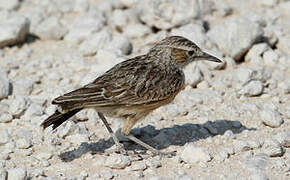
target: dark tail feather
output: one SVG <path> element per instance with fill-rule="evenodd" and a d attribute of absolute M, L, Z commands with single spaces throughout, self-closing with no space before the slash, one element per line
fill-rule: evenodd
<path fill-rule="evenodd" d="M 49 116 L 46 120 L 42 122 L 41 127 L 42 125 L 43 129 L 45 129 L 50 126 L 53 125 L 52 128 L 53 130 L 57 128 L 59 126 L 64 122 L 70 118 L 82 109 L 77 109 L 70 111 L 66 113 L 63 113 L 63 114 L 58 111 L 56 111 L 53 115 Z"/>

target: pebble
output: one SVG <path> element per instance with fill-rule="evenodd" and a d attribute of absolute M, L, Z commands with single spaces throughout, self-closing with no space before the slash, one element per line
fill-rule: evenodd
<path fill-rule="evenodd" d="M 203 75 L 199 67 L 192 63 L 185 67 L 184 71 L 185 75 L 186 83 L 188 85 L 192 85 L 190 86 L 194 87 L 203 80 Z"/>
<path fill-rule="evenodd" d="M 7 113 L 4 113 L 0 115 L 0 123 L 7 123 L 12 121 L 13 117 L 11 114 Z"/>
<path fill-rule="evenodd" d="M 20 6 L 20 1 L 18 0 L 8 0 L 10 1 L 1 0 L 0 3 L 0 10 L 15 10 L 19 8 Z"/>
<path fill-rule="evenodd" d="M 111 154 L 110 156 L 105 159 L 104 166 L 114 169 L 123 169 L 130 165 L 131 163 L 130 158 L 127 156 L 126 156 L 119 154 Z"/>
<path fill-rule="evenodd" d="M 62 25 L 59 19 L 60 18 L 54 17 L 56 16 L 52 16 L 48 18 L 47 18 L 38 25 L 35 31 L 35 34 L 43 40 L 58 40 L 62 39 L 67 32 L 68 31 L 66 27 Z"/>
<path fill-rule="evenodd" d="M 262 149 L 262 152 L 266 154 L 271 157 L 280 157 L 284 154 L 284 150 L 280 143 L 277 140 L 273 139 L 266 139 L 264 142 Z"/>
<path fill-rule="evenodd" d="M 267 165 L 269 161 L 269 156 L 266 154 L 261 153 L 257 154 L 253 156 L 248 157 L 245 161 L 244 163 L 244 167 L 251 170 L 256 171 L 263 171 Z"/>
<path fill-rule="evenodd" d="M 275 139 L 278 140 L 279 143 L 286 148 L 289 148 L 290 146 L 290 130 L 289 130 L 285 132 L 279 132 L 276 136 L 275 134 Z"/>
<path fill-rule="evenodd" d="M 267 50 L 269 51 L 264 52 L 263 57 L 264 63 L 269 66 L 275 66 L 278 62 L 279 64 L 279 56 L 276 52 L 272 50 Z"/>
<path fill-rule="evenodd" d="M 212 157 L 211 155 L 202 148 L 200 147 L 196 147 L 195 145 L 188 143 L 190 144 L 186 144 L 180 155 L 181 159 L 185 162 L 191 164 L 195 164 L 199 162 L 207 162 L 211 161 Z"/>
<path fill-rule="evenodd" d="M 18 43 L 23 42 L 26 36 L 29 32 L 30 23 L 29 19 L 22 17 L 14 17 L 5 20 L 0 23 L 0 48 L 2 48 L 9 45 L 14 45 Z"/>
<path fill-rule="evenodd" d="M 4 169 L 3 170 L 0 166 L 0 180 L 7 180 L 8 176 L 8 172 Z"/>
<path fill-rule="evenodd" d="M 267 126 L 274 128 L 280 127 L 283 124 L 284 120 L 279 111 L 278 111 L 274 109 L 268 108 L 264 108 L 266 109 L 262 109 L 259 113 L 259 116 L 263 124 L 265 124 Z"/>
<path fill-rule="evenodd" d="M 284 94 L 290 94 L 290 81 L 288 80 L 289 81 L 286 80 L 284 81 L 280 83 L 279 82 L 278 88 L 279 86 L 279 90 L 280 88 Z"/>
<path fill-rule="evenodd" d="M 262 58 L 261 58 L 264 52 L 268 51 L 270 48 L 268 44 L 266 43 L 260 43 L 253 45 L 246 55 L 245 57 L 245 61 L 248 62 L 256 62 L 258 61 L 254 61 L 254 59 L 260 57 L 261 59 L 260 63 L 261 61 L 262 63 Z"/>
<path fill-rule="evenodd" d="M 8 133 L 7 129 L 0 129 L 0 138 L 1 136 L 0 141 L 0 146 L 5 144 L 9 142 L 11 138 L 9 133 Z"/>
<path fill-rule="evenodd" d="M 243 87 L 239 92 L 239 94 L 250 97 L 254 96 L 258 96 L 262 94 L 263 92 L 264 87 L 261 81 L 251 81 Z"/>
<path fill-rule="evenodd" d="M 137 162 L 135 163 L 130 166 L 126 168 L 126 170 L 131 171 L 140 171 L 141 170 L 142 171 L 146 169 L 147 167 L 145 163 L 143 162 Z"/>
<path fill-rule="evenodd" d="M 27 109 L 24 114 L 24 119 L 27 121 L 31 121 L 31 119 L 37 116 L 40 116 L 44 114 L 44 109 L 42 105 L 37 103 L 32 103 Z"/>
<path fill-rule="evenodd" d="M 224 23 L 226 24 L 222 24 L 214 26 L 207 34 L 210 38 L 221 50 L 225 52 L 232 57 L 238 62 L 251 47 L 263 34 L 263 30 L 256 24 L 245 18 L 231 18 Z M 243 36 L 240 35 L 243 34 Z M 236 43 L 231 43 L 234 42 Z"/>
<path fill-rule="evenodd" d="M 27 175 L 27 171 L 25 169 L 21 168 L 14 168 L 12 169 L 8 169 L 8 179 L 6 180 L 25 180 L 27 177 L 28 179 Z"/>
<path fill-rule="evenodd" d="M 220 16 L 226 16 L 231 14 L 233 10 L 233 9 L 227 1 L 221 0 L 215 0 L 217 1 L 213 1 L 215 8 Z"/>
<path fill-rule="evenodd" d="M 141 38 L 151 33 L 151 29 L 148 27 L 144 25 L 140 24 L 131 24 L 133 25 L 129 25 L 124 28 L 124 33 L 127 37 L 131 39 L 132 38 Z"/>
<path fill-rule="evenodd" d="M 5 98 L 9 96 L 11 90 L 11 86 L 9 81 L 7 73 L 3 71 L 0 71 L 0 100 Z M 0 33 L 0 37 L 1 39 L 1 35 Z M 1 29 L 0 32 L 1 34 Z"/>
<path fill-rule="evenodd" d="M 144 22 L 149 26 L 152 27 L 156 27 L 159 29 L 167 29 L 189 23 L 190 21 L 194 19 L 198 19 L 200 14 L 200 9 L 198 0 L 186 0 L 182 1 L 174 0 L 166 2 L 165 2 L 161 0 L 150 0 L 146 1 L 138 1 L 138 10 L 140 14 L 140 19 Z M 185 12 L 184 9 L 188 9 Z"/>

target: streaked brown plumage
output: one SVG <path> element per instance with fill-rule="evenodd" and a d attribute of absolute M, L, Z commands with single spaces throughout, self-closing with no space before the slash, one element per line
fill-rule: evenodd
<path fill-rule="evenodd" d="M 135 138 L 130 134 L 130 130 L 136 122 L 144 117 L 153 110 L 163 105 L 170 103 L 183 88 L 185 80 L 184 74 L 182 69 L 188 64 L 193 61 L 200 60 L 208 60 L 218 62 L 223 62 L 218 59 L 204 52 L 190 40 L 179 36 L 171 36 L 157 43 L 147 54 L 126 60 L 116 65 L 91 83 L 81 88 L 68 93 L 53 100 L 52 104 L 58 105 L 59 109 L 52 115 L 42 123 L 43 129 L 51 125 L 54 130 L 65 121 L 84 108 L 93 108 L 97 111 L 114 139 L 116 144 L 120 147 L 120 144 L 110 129 L 104 117 L 102 118 L 103 114 L 110 117 L 124 118 L 125 122 L 121 131 L 124 136 L 130 139 L 156 153 L 160 153 L 157 150 Z"/>

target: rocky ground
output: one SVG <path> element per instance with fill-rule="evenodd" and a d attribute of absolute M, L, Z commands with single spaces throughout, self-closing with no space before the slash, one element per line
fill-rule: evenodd
<path fill-rule="evenodd" d="M 156 0 L 22 0 L 0 0 L 0 165 L 0 180 L 37 179 L 88 179 L 140 179 L 157 180 L 178 179 L 182 180 L 199 179 L 251 179 L 255 180 L 278 179 L 290 179 L 290 6 L 290 0 L 172 0 L 168 1 Z M 124 143 L 129 152 L 128 156 L 113 153 L 116 147 L 94 110 L 84 110 L 53 132 L 49 130 L 42 131 L 39 124 L 56 110 L 50 103 L 53 98 L 88 83 L 114 65 L 127 58 L 146 53 L 153 44 L 169 35 L 182 35 L 224 60 L 223 64 L 204 62 L 193 63 L 186 68 L 187 87 L 176 98 L 173 103 L 156 110 L 134 128 L 132 134 L 164 152 L 177 151 L 174 157 L 158 157 L 127 140 Z M 117 131 L 122 122 L 114 119 L 109 119 L 113 129 Z"/>

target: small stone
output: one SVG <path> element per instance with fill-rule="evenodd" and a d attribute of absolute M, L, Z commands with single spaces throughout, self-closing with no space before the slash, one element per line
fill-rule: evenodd
<path fill-rule="evenodd" d="M 164 180 L 164 178 L 160 176 L 154 176 L 147 179 L 148 180 Z"/>
<path fill-rule="evenodd" d="M 290 132 L 289 130 L 285 132 L 279 132 L 275 137 L 276 141 L 277 139 L 281 145 L 287 148 L 289 148 L 290 146 Z"/>
<path fill-rule="evenodd" d="M 11 114 L 7 113 L 4 113 L 0 115 L 0 123 L 7 123 L 12 121 L 13 117 Z"/>
<path fill-rule="evenodd" d="M 42 106 L 42 105 L 35 103 L 34 103 L 30 105 L 26 111 L 24 115 L 24 119 L 27 121 L 31 121 L 31 119 L 37 116 L 39 116 L 43 115 L 44 111 L 43 107 Z"/>
<path fill-rule="evenodd" d="M 253 45 L 251 49 L 250 49 L 245 57 L 245 61 L 248 62 L 253 62 L 253 59 L 257 57 L 262 57 L 263 53 L 269 50 L 270 48 L 268 44 L 266 43 L 261 43 Z"/>
<path fill-rule="evenodd" d="M 262 0 L 258 2 L 260 3 L 259 4 L 266 6 L 273 7 L 278 4 L 279 0 Z"/>
<path fill-rule="evenodd" d="M 18 43 L 23 42 L 26 36 L 29 32 L 29 28 L 30 24 L 29 20 L 27 18 L 19 17 L 14 17 L 12 18 L 6 19 L 4 22 L 3 20 L 1 24 L 0 22 L 0 48 L 2 48 L 9 45 L 14 45 Z"/>
<path fill-rule="evenodd" d="M 18 95 L 23 96 L 23 95 L 25 96 L 30 95 L 33 90 L 34 82 L 32 80 L 23 78 L 24 79 L 18 79 L 20 80 L 13 81 L 13 95 Z"/>
<path fill-rule="evenodd" d="M 111 154 L 106 160 L 105 159 L 104 166 L 114 169 L 123 169 L 131 164 L 130 158 L 127 156 L 126 156 L 119 154 Z"/>
<path fill-rule="evenodd" d="M 131 24 L 133 25 L 129 25 L 125 27 L 124 32 L 125 35 L 130 38 L 141 38 L 151 33 L 151 29 L 148 27 L 144 25 L 140 24 Z"/>
<path fill-rule="evenodd" d="M 250 96 L 249 97 L 261 95 L 263 93 L 263 89 L 264 89 L 263 85 L 261 81 L 251 81 L 243 87 L 239 92 L 239 94 L 246 96 Z"/>
<path fill-rule="evenodd" d="M 0 71 L 0 100 L 5 98 L 9 96 L 11 91 L 11 86 L 9 81 L 8 76 L 6 72 Z M 1 29 L 0 31 L 0 39 L 1 37 Z"/>
<path fill-rule="evenodd" d="M 145 163 L 149 168 L 154 169 L 161 167 L 162 165 L 160 161 L 161 160 L 159 160 L 155 158 L 151 158 L 146 160 L 145 159 Z"/>
<path fill-rule="evenodd" d="M 67 136 L 72 134 L 78 127 L 76 124 L 71 121 L 67 121 L 67 122 L 63 124 L 60 128 L 58 128 L 57 132 L 57 136 L 61 138 L 65 138 Z"/>
<path fill-rule="evenodd" d="M 95 11 L 94 13 L 84 14 L 82 16 L 78 16 L 73 23 L 71 28 L 70 28 L 68 33 L 65 35 L 64 40 L 65 40 L 72 43 L 78 44 L 80 43 L 89 37 L 96 32 L 100 31 L 104 26 L 105 20 L 104 16 L 101 12 Z"/>
<path fill-rule="evenodd" d="M 67 32 L 67 31 L 66 27 L 61 24 L 59 18 L 55 17 L 56 16 L 52 16 L 48 18 L 47 18 L 37 26 L 35 33 L 40 39 L 45 40 L 58 40 L 62 39 Z"/>
<path fill-rule="evenodd" d="M 153 0 L 149 0 L 147 1 L 138 1 L 138 10 L 140 14 L 140 19 L 144 22 L 149 26 L 151 27 L 155 27 L 159 29 L 170 29 L 170 28 L 182 25 L 187 24 L 194 19 L 200 18 L 199 17 L 200 13 L 200 9 L 198 0 L 185 0 L 181 1 L 175 0 L 171 1 Z M 185 12 L 184 9 L 188 9 Z"/>
<path fill-rule="evenodd" d="M 199 162 L 207 162 L 211 161 L 212 158 L 209 153 L 207 153 L 204 149 L 200 147 L 196 147 L 195 145 L 191 144 L 186 144 L 182 152 L 181 153 L 181 157 L 183 161 L 191 164 L 195 164 Z"/>
<path fill-rule="evenodd" d="M 187 65 L 184 70 L 186 82 L 186 84 L 191 85 L 193 87 L 194 87 L 203 80 L 203 75 L 199 67 L 198 66 L 194 66 L 196 65 L 192 63 L 188 65 Z"/>
<path fill-rule="evenodd" d="M 131 171 L 140 171 L 141 170 L 142 171 L 146 169 L 147 167 L 145 163 L 143 162 L 137 162 L 133 164 L 127 168 L 126 169 L 126 170 Z"/>
<path fill-rule="evenodd" d="M 287 81 L 288 80 L 284 81 L 280 83 L 279 82 L 278 88 L 279 86 L 279 90 L 280 88 L 284 94 L 290 94 L 290 81 L 289 80 Z"/>
<path fill-rule="evenodd" d="M 236 151 L 249 151 L 251 148 L 249 144 L 245 141 L 241 140 L 236 140 L 234 143 L 235 152 Z"/>
<path fill-rule="evenodd" d="M 35 157 L 39 160 L 48 160 L 52 158 L 53 154 L 50 152 L 42 152 L 38 153 Z"/>
<path fill-rule="evenodd" d="M 260 118 L 264 125 L 265 124 L 267 126 L 275 128 L 279 127 L 283 124 L 284 120 L 281 115 L 277 110 L 268 108 L 265 108 L 259 112 L 259 114 Z"/>
<path fill-rule="evenodd" d="M 109 48 L 113 50 L 117 51 L 115 50 L 120 50 L 123 55 L 129 55 L 132 51 L 133 48 L 131 43 L 128 38 L 124 36 L 118 35 L 119 36 L 115 36 L 111 42 L 110 42 L 108 46 L 111 47 Z"/>
<path fill-rule="evenodd" d="M 30 139 L 26 137 L 25 138 L 21 138 L 16 141 L 16 144 L 17 148 L 22 149 L 26 149 L 32 146 L 32 142 L 31 139 Z"/>
<path fill-rule="evenodd" d="M 213 2 L 215 6 L 216 11 L 217 9 L 218 14 L 222 16 L 226 16 L 232 13 L 233 9 L 227 1 L 221 0 L 217 0 L 213 1 Z"/>
<path fill-rule="evenodd" d="M 27 177 L 27 171 L 25 169 L 19 168 L 12 168 L 14 169 L 9 169 L 8 172 L 8 179 L 6 180 L 25 180 Z"/>
<path fill-rule="evenodd" d="M 254 155 L 256 156 L 251 156 L 246 159 L 244 163 L 244 167 L 253 171 L 263 171 L 267 165 L 269 160 L 269 156 L 266 154 L 261 153 L 259 154 Z"/>
<path fill-rule="evenodd" d="M 278 64 L 279 62 L 279 58 L 278 54 L 274 51 L 273 50 L 269 50 L 265 52 L 264 51 L 263 58 L 263 59 L 266 65 L 270 66 L 274 66 Z"/>
<path fill-rule="evenodd" d="M 0 0 L 0 10 L 15 10 L 19 8 L 20 6 L 20 1 L 18 0 L 11 0 L 7 1 L 3 0 Z"/>
<path fill-rule="evenodd" d="M 0 141 L 0 146 L 5 144 L 9 142 L 11 138 L 7 130 L 8 129 L 0 129 L 0 138 L 1 136 Z"/>
<path fill-rule="evenodd" d="M 261 171 L 255 171 L 252 175 L 251 174 L 249 178 L 252 180 L 269 180 L 269 179 L 265 173 Z"/>
<path fill-rule="evenodd" d="M 244 55 L 259 38 L 263 35 L 263 31 L 259 25 L 250 21 L 250 20 L 243 18 L 232 18 L 225 22 L 227 23 L 221 25 L 217 25 L 214 27 L 207 33 L 210 38 L 218 47 L 229 55 L 233 57 L 236 61 L 239 61 Z M 235 42 L 234 44 L 231 42 Z M 243 34 L 243 36 L 240 35 Z"/>
<path fill-rule="evenodd" d="M 8 176 L 8 172 L 4 169 L 3 170 L 0 166 L 0 180 L 7 180 Z"/>
<path fill-rule="evenodd" d="M 186 175 L 181 175 L 176 178 L 179 180 L 192 180 L 194 179 L 190 176 L 185 174 Z"/>
<path fill-rule="evenodd" d="M 263 152 L 266 154 L 271 157 L 280 157 L 284 154 L 284 150 L 280 143 L 277 140 L 273 139 L 266 139 L 264 142 L 262 149 L 262 153 Z"/>
<path fill-rule="evenodd" d="M 106 30 L 102 31 L 97 33 L 95 33 L 89 37 L 81 43 L 79 49 L 81 53 L 85 56 L 91 56 L 96 54 L 99 49 L 103 49 L 111 42 L 112 38 L 112 36 L 111 32 L 110 32 Z"/>

